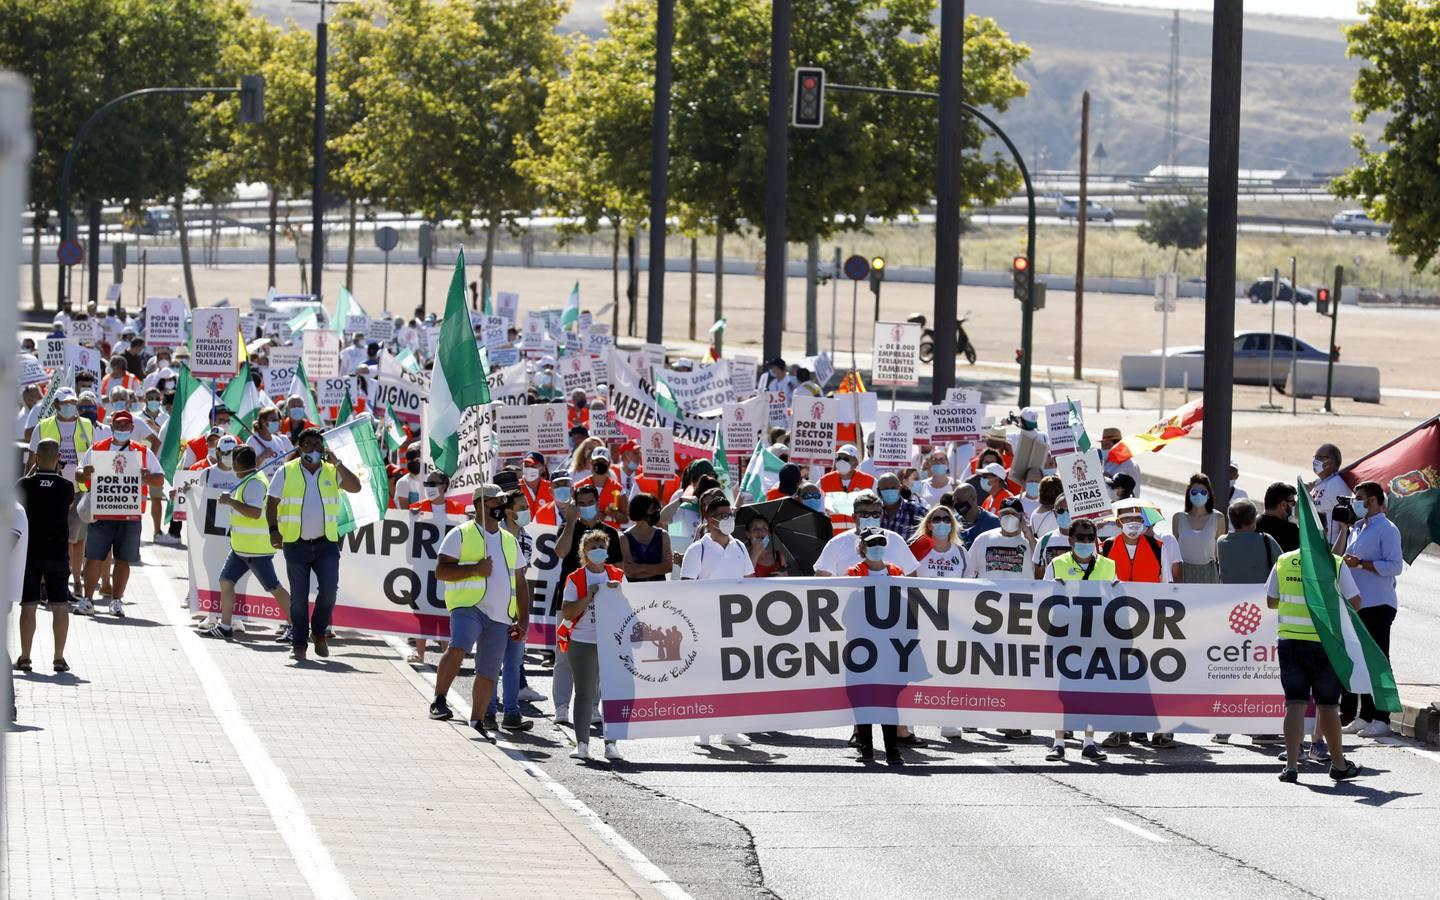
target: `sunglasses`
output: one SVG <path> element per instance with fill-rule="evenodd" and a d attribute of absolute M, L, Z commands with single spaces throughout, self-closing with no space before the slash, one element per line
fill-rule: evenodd
<path fill-rule="evenodd" d="M 941 523 L 946 523 L 953 524 L 953 519 L 948 516 L 943 517 L 935 517 L 930 520 L 932 524 Z"/>

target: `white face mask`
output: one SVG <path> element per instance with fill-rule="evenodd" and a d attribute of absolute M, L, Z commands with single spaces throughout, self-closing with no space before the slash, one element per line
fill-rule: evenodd
<path fill-rule="evenodd" d="M 1122 524 L 1121 528 L 1125 536 L 1133 540 L 1139 537 L 1143 532 L 1145 527 L 1143 523 L 1135 522 L 1127 522 Z"/>
<path fill-rule="evenodd" d="M 1324 469 L 1327 461 L 1317 458 L 1312 460 L 1312 467 L 1315 474 L 1320 475 Z"/>
<path fill-rule="evenodd" d="M 528 483 L 532 484 L 538 481 L 540 477 L 540 473 L 538 468 L 526 466 L 522 470 L 522 478 Z"/>
<path fill-rule="evenodd" d="M 516 512 L 516 522 L 521 527 L 527 527 L 531 521 L 531 515 L 529 509 L 524 509 Z"/>
<path fill-rule="evenodd" d="M 729 536 L 734 533 L 735 525 L 735 521 L 733 517 L 728 517 L 717 521 L 715 527 L 723 535 Z"/>
<path fill-rule="evenodd" d="M 844 460 L 836 461 L 835 467 L 835 471 L 842 476 L 845 476 L 850 474 L 853 468 L 851 463 Z"/>
<path fill-rule="evenodd" d="M 432 501 L 440 499 L 442 495 L 442 488 L 438 485 L 431 485 L 427 484 L 425 488 L 427 497 Z"/>
<path fill-rule="evenodd" d="M 1004 515 L 1000 517 L 1001 527 L 1002 531 L 1007 534 L 1015 534 L 1020 528 L 1020 517 L 1013 515 Z"/>

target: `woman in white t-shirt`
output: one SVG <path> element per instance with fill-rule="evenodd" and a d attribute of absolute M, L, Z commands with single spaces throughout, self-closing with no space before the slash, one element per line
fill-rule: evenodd
<path fill-rule="evenodd" d="M 955 527 L 956 515 L 950 507 L 934 506 L 925 514 L 912 537 L 910 547 L 918 562 L 914 576 L 919 577 L 966 578 L 966 558 L 964 548 L 959 538 L 959 532 Z"/>
<path fill-rule="evenodd" d="M 567 577 L 563 591 L 561 613 L 564 620 L 558 637 L 565 645 L 574 679 L 574 709 L 578 711 L 592 711 L 599 697 L 598 635 L 595 618 L 595 600 L 598 590 L 603 587 L 616 587 L 625 580 L 623 570 L 607 563 L 610 534 L 597 528 L 581 536 L 580 548 L 584 566 Z M 577 714 L 575 729 L 576 749 L 569 755 L 578 760 L 590 759 L 588 717 Z M 615 741 L 606 738 L 604 752 L 607 760 L 622 760 Z"/>
<path fill-rule="evenodd" d="M 951 476 L 948 458 L 943 449 L 934 448 L 925 460 L 925 466 L 921 473 L 924 477 L 918 484 L 918 496 L 928 506 L 937 506 L 944 495 L 953 492 L 955 483 Z"/>
<path fill-rule="evenodd" d="M 246 443 L 256 451 L 258 464 L 262 468 L 267 466 L 274 458 L 287 456 L 294 448 L 289 438 L 279 432 L 280 414 L 278 409 L 272 406 L 262 409 L 256 418 L 256 428 Z"/>

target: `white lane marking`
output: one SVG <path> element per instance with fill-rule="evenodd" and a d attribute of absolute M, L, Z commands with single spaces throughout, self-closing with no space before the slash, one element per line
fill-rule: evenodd
<path fill-rule="evenodd" d="M 244 766 L 314 896 L 323 900 L 353 900 L 354 896 L 343 875 L 334 862 L 284 773 L 274 762 L 258 735 L 248 723 L 223 674 L 215 663 L 203 641 L 192 629 L 188 611 L 181 609 L 166 578 L 164 564 L 151 558 L 145 569 L 179 643 L 204 690 L 211 709 Z"/>
<path fill-rule="evenodd" d="M 606 844 L 618 852 L 636 871 L 640 876 L 660 893 L 671 900 L 694 900 L 686 891 L 581 800 L 542 769 L 528 760 L 521 748 L 505 740 L 501 734 L 493 733 L 497 747 L 565 805 Z M 471 713 L 468 701 L 452 689 L 447 695 L 447 701 L 459 718 L 468 721 Z M 386 641 L 399 653 L 402 664 L 411 646 L 401 638 L 387 637 Z M 421 679 L 433 686 L 436 680 L 430 670 L 418 673 Z"/>
<path fill-rule="evenodd" d="M 1110 824 L 1135 834 L 1150 841 L 1157 843 L 1169 843 L 1168 839 L 1141 827 L 1114 817 L 1109 817 L 1104 820 Z"/>
<path fill-rule="evenodd" d="M 1416 746 L 1407 739 L 1391 736 L 1376 738 L 1376 742 L 1406 750 L 1432 762 L 1440 763 L 1440 752 L 1429 750 Z"/>

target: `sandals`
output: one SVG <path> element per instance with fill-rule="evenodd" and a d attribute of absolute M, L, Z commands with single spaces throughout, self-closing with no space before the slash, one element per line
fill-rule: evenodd
<path fill-rule="evenodd" d="M 70 671 L 70 668 L 64 659 L 60 658 L 53 661 L 53 669 L 56 674 L 63 673 Z"/>
<path fill-rule="evenodd" d="M 1157 749 L 1175 749 L 1178 745 L 1171 734 L 1165 733 L 1156 733 L 1150 742 L 1151 747 Z"/>
<path fill-rule="evenodd" d="M 27 673 L 32 671 L 32 663 L 30 658 L 26 656 L 22 656 L 17 658 L 14 664 L 14 669 L 18 671 Z"/>
<path fill-rule="evenodd" d="M 412 651 L 406 659 L 407 663 L 422 665 L 424 664 L 424 657 L 420 654 Z"/>

